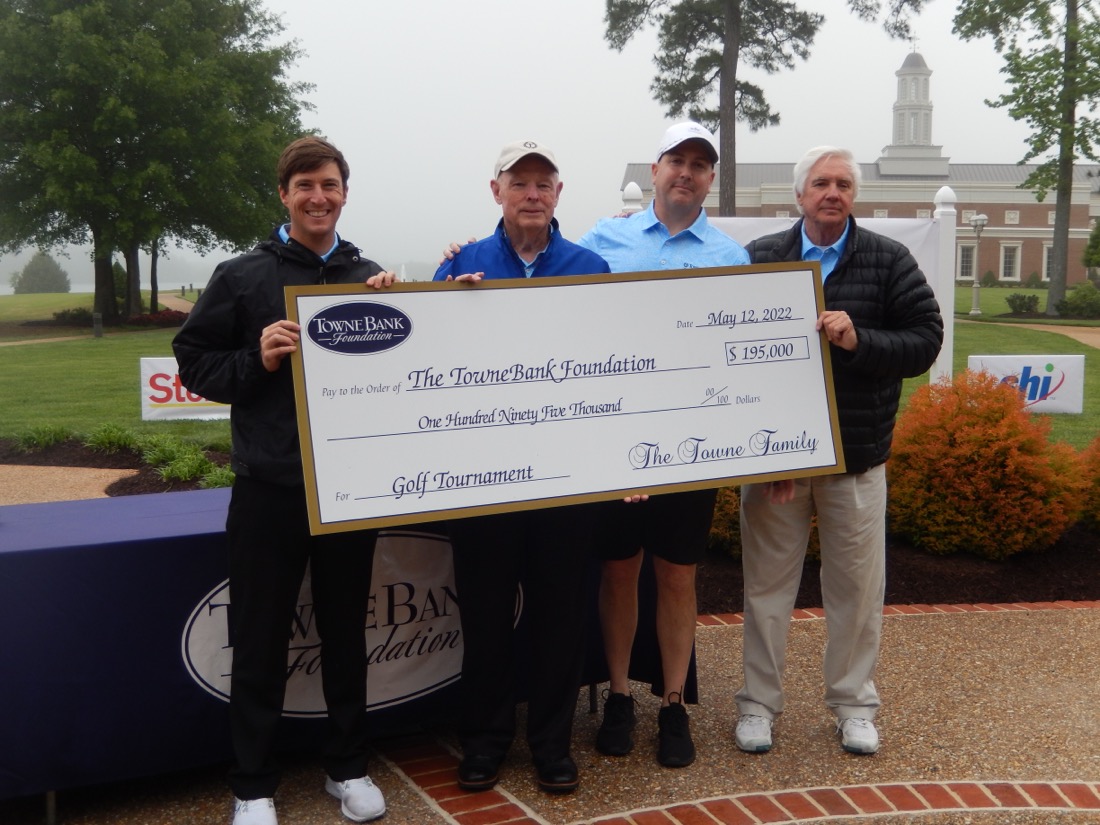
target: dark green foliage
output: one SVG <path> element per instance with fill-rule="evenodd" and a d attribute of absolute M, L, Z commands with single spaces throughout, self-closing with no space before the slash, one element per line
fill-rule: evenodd
<path fill-rule="evenodd" d="M 1057 306 L 1058 313 L 1066 318 L 1100 319 L 1100 291 L 1092 281 L 1085 281 L 1074 286 L 1065 299 L 1059 302 Z"/>
<path fill-rule="evenodd" d="M 735 127 L 740 121 L 752 131 L 779 123 L 779 113 L 772 112 L 761 88 L 739 77 L 741 62 L 770 74 L 793 68 L 796 59 L 805 59 L 825 15 L 801 11 L 793 3 L 765 0 L 606 0 L 606 40 L 620 52 L 636 33 L 649 24 L 658 30 L 659 47 L 654 59 L 658 71 L 650 86 L 656 100 L 664 105 L 670 118 L 689 117 L 720 133 L 722 159 L 719 184 L 719 214 L 734 215 L 736 182 Z"/>
<path fill-rule="evenodd" d="M 1020 293 L 1014 293 L 1007 296 L 1006 301 L 1010 310 L 1014 313 L 1026 314 L 1031 313 L 1037 313 L 1039 310 L 1039 297 L 1036 295 L 1031 295 Z"/>
<path fill-rule="evenodd" d="M 14 294 L 51 293 L 67 293 L 71 291 L 69 275 L 49 254 L 39 250 L 24 267 L 22 271 L 12 276 L 11 283 Z"/>
<path fill-rule="evenodd" d="M 1100 220 L 1097 220 L 1092 229 L 1089 236 L 1088 242 L 1082 256 L 1082 262 L 1088 269 L 1100 269 Z"/>
<path fill-rule="evenodd" d="M 72 433 L 68 429 L 55 425 L 40 425 L 20 434 L 17 439 L 19 446 L 23 451 L 28 452 L 38 449 L 43 449 L 57 443 L 61 443 L 73 437 Z"/>
<path fill-rule="evenodd" d="M 96 282 L 95 308 L 109 325 L 120 317 L 115 297 L 134 299 L 135 289 L 117 289 L 110 276 L 112 254 L 132 255 L 173 238 L 203 250 L 218 243 L 244 248 L 267 231 L 283 212 L 273 187 L 273 170 L 282 147 L 305 131 L 298 117 L 306 105 L 296 98 L 309 87 L 288 82 L 285 72 L 299 55 L 293 44 L 272 44 L 282 25 L 255 0 L 0 0 L 0 193 L 0 248 L 92 242 Z"/>
<path fill-rule="evenodd" d="M 1079 158 L 1098 160 L 1097 150 L 1100 146 L 1100 120 L 1096 116 L 1096 102 L 1100 95 L 1100 25 L 1095 4 L 1072 0 L 994 0 L 960 0 L 954 19 L 954 32 L 967 40 L 989 36 L 1005 59 L 1002 71 L 1011 90 L 986 104 L 1005 108 L 1014 120 L 1026 122 L 1031 129 L 1027 151 L 1020 162 L 1038 161 L 1038 165 L 1021 187 L 1035 189 L 1040 203 L 1048 191 L 1055 191 L 1055 216 L 1047 313 L 1053 315 L 1066 293 L 1069 237 L 1074 163 Z"/>
<path fill-rule="evenodd" d="M 93 313 L 91 309 L 84 307 L 68 309 L 53 313 L 53 318 L 55 322 L 62 325 L 77 326 L 84 326 L 89 327 L 93 325 Z"/>

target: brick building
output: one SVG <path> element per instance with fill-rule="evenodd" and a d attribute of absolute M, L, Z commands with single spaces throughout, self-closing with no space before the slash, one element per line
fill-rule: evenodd
<path fill-rule="evenodd" d="M 930 95 L 932 73 L 919 53 L 910 52 L 897 73 L 897 99 L 893 105 L 891 142 L 874 163 L 860 163 L 863 183 L 852 213 L 858 218 L 931 217 L 934 196 L 941 187 L 949 186 L 957 196 L 958 219 L 956 278 L 969 282 L 975 273 L 992 273 L 1000 281 L 1027 284 L 1033 275 L 1045 281 L 1049 279 L 1049 263 L 1053 242 L 1055 193 L 1049 192 L 1044 203 L 1037 200 L 1033 190 L 1019 188 L 1036 165 L 963 163 L 953 165 L 931 141 L 933 108 Z M 739 217 L 794 217 L 798 212 L 792 189 L 793 158 L 790 163 L 737 163 L 737 213 Z M 1091 229 L 1100 216 L 1100 164 L 1078 164 L 1075 168 L 1071 207 L 1067 285 L 1085 280 L 1086 271 L 1081 259 Z M 643 207 L 652 199 L 650 163 L 629 163 L 624 174 L 623 191 L 633 182 L 641 191 Z M 969 222 L 973 214 L 986 214 L 988 222 L 979 240 Z M 718 214 L 717 185 L 705 204 L 708 214 Z"/>

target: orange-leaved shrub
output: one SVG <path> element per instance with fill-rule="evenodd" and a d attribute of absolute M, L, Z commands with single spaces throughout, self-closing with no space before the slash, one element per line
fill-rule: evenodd
<path fill-rule="evenodd" d="M 1086 500 L 1081 521 L 1093 528 L 1100 528 L 1100 436 L 1098 436 L 1081 452 L 1082 472 L 1087 487 Z"/>
<path fill-rule="evenodd" d="M 1080 517 L 1086 496 L 1079 455 L 1070 445 L 1049 442 L 1047 418 L 1027 412 L 1022 394 L 989 374 L 965 371 L 948 380 L 926 385 L 915 391 L 897 422 L 891 458 L 887 466 L 889 483 L 888 522 L 890 531 L 935 554 L 967 551 L 991 559 L 1003 559 L 1022 551 L 1047 549 Z"/>

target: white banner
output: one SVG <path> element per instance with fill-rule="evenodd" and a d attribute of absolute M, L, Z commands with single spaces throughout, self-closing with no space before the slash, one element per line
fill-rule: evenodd
<path fill-rule="evenodd" d="M 1026 408 L 1034 412 L 1049 413 L 1083 413 L 1084 374 L 1085 355 L 1009 355 L 1005 356 L 971 355 L 968 359 L 968 369 L 975 372 L 984 371 L 996 377 L 1000 382 L 1014 387 L 1024 396 Z"/>
<path fill-rule="evenodd" d="M 140 358 L 142 420 L 166 420 L 189 419 L 210 420 L 230 418 L 230 405 L 213 402 L 187 390 L 179 378 L 177 361 L 171 357 Z"/>

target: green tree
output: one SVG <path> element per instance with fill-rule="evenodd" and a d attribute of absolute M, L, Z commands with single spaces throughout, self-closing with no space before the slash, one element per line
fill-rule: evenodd
<path fill-rule="evenodd" d="M 221 243 L 240 249 L 254 242 L 282 213 L 270 179 L 283 145 L 303 132 L 299 114 L 308 106 L 297 98 L 310 87 L 287 82 L 286 71 L 299 54 L 293 44 L 270 45 L 283 29 L 278 19 L 264 12 L 258 0 L 0 0 L 0 190 L 0 248 L 92 242 L 95 277 L 95 308 L 109 324 L 119 320 L 111 263 L 116 250 L 129 264 L 125 302 L 128 315 L 140 310 L 138 250 L 163 250 L 168 241 L 177 240 L 201 250 Z"/>
<path fill-rule="evenodd" d="M 1095 222 L 1090 234 L 1089 239 L 1082 257 L 1082 262 L 1088 269 L 1091 277 L 1096 270 L 1100 270 L 1100 220 Z"/>
<path fill-rule="evenodd" d="M 38 251 L 24 267 L 21 272 L 14 274 L 10 279 L 14 294 L 49 293 L 69 293 L 71 288 L 69 275 L 51 256 L 43 251 Z"/>
<path fill-rule="evenodd" d="M 719 168 L 719 214 L 734 215 L 736 210 L 736 121 L 744 121 L 752 131 L 779 124 L 780 114 L 772 111 L 761 88 L 738 77 L 741 61 L 770 74 L 793 67 L 795 58 L 806 59 L 824 15 L 799 11 L 793 3 L 778 0 L 606 0 L 606 40 L 620 52 L 638 31 L 650 24 L 657 26 L 659 49 L 654 61 L 658 69 L 650 88 L 671 117 L 688 116 L 718 133 L 721 162 Z"/>
<path fill-rule="evenodd" d="M 1100 22 L 1094 5 L 1073 0 L 1036 0 L 961 0 L 954 19 L 954 31 L 966 40 L 992 36 L 996 50 L 1004 56 L 1004 69 L 1011 91 L 986 104 L 1006 108 L 1013 119 L 1026 122 L 1032 129 L 1023 162 L 1042 161 L 1021 186 L 1038 190 L 1040 201 L 1050 189 L 1056 193 L 1055 220 L 1046 313 L 1055 317 L 1066 292 L 1073 165 L 1078 156 L 1096 161 L 1100 139 L 1100 121 L 1091 115 L 1100 101 Z"/>

